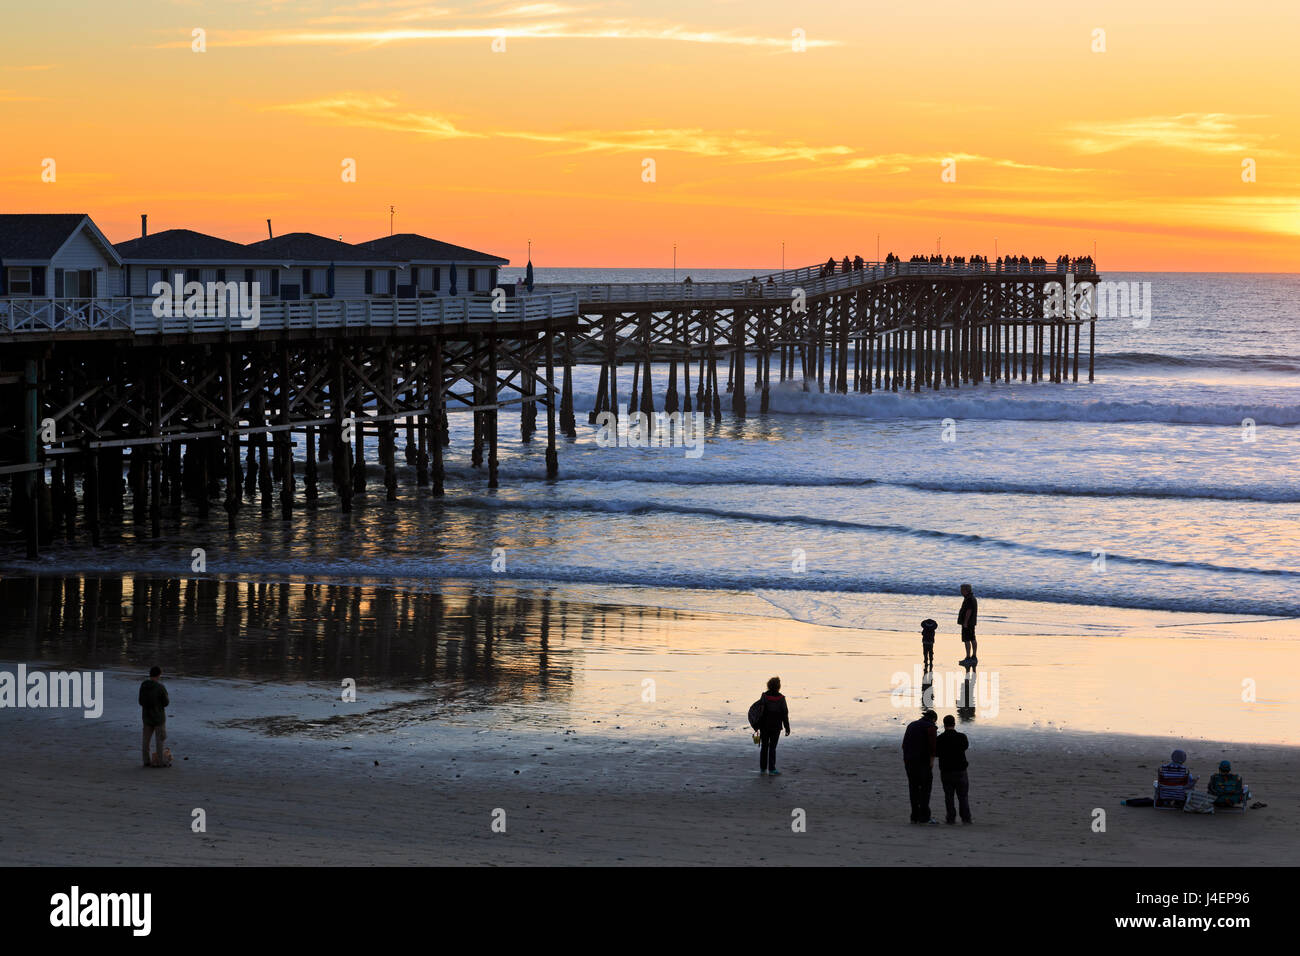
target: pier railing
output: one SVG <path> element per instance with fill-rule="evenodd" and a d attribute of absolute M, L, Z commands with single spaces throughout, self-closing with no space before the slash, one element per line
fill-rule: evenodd
<path fill-rule="evenodd" d="M 550 293 L 571 292 L 579 295 L 583 303 L 636 302 L 739 299 L 789 299 L 794 289 L 802 289 L 806 295 L 812 296 L 854 288 L 893 277 L 990 275 L 1033 276 L 1095 273 L 1095 263 L 1021 262 L 1006 260 L 989 262 L 934 263 L 926 262 L 864 262 L 859 268 L 851 266 L 846 272 L 838 262 L 833 273 L 827 272 L 825 263 L 755 277 L 750 280 L 715 282 L 603 283 L 541 283 L 536 288 Z"/>
<path fill-rule="evenodd" d="M 128 298 L 51 299 L 39 298 L 2 298 L 0 302 L 0 329 L 9 333 L 28 332 L 44 334 L 77 331 L 103 331 L 131 328 L 133 300 Z"/>
<path fill-rule="evenodd" d="M 207 307 L 198 315 L 154 315 L 154 298 L 98 298 L 90 299 L 0 298 L 0 332 L 11 334 L 48 334 L 118 331 L 143 335 L 265 330 L 390 328 L 435 326 L 453 323 L 528 321 L 577 316 L 579 307 L 579 295 L 569 292 L 553 292 L 494 300 L 490 295 L 409 299 L 329 299 L 290 301 L 260 301 L 256 321 L 233 310 L 223 315 Z"/>

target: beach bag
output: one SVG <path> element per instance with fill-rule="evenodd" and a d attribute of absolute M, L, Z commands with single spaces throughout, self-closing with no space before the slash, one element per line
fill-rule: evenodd
<path fill-rule="evenodd" d="M 760 730 L 762 718 L 765 710 L 764 700 L 761 696 L 749 709 L 748 714 L 748 721 L 752 729 L 756 731 Z"/>
<path fill-rule="evenodd" d="M 1191 813 L 1214 813 L 1214 800 L 1208 793 L 1199 791 L 1188 791 L 1182 812 Z"/>

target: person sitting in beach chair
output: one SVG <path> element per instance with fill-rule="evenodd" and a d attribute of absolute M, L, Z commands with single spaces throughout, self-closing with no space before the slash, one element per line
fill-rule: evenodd
<path fill-rule="evenodd" d="M 1208 794 L 1214 798 L 1215 809 L 1238 809 L 1244 812 L 1248 806 L 1251 795 L 1249 788 L 1245 786 L 1240 775 L 1232 773 L 1230 761 L 1224 760 L 1220 762 L 1218 772 L 1212 775 L 1207 786 Z"/>
<path fill-rule="evenodd" d="M 1197 778 L 1191 775 L 1185 764 L 1188 755 L 1180 749 L 1172 752 L 1170 762 L 1161 766 L 1158 771 L 1157 779 L 1153 784 L 1153 792 L 1154 806 L 1158 809 L 1182 809 L 1186 801 L 1188 792 L 1194 789 Z"/>

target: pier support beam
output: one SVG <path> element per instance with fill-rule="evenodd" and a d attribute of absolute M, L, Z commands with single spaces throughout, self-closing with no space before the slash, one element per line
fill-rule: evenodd
<path fill-rule="evenodd" d="M 547 399 L 546 397 L 547 431 L 546 469 L 548 479 L 555 479 L 558 474 L 558 459 L 556 445 L 556 416 L 554 379 L 555 375 L 554 349 L 555 333 L 552 325 L 549 321 L 545 332 Z"/>
<path fill-rule="evenodd" d="M 430 399 L 431 416 L 435 425 L 435 432 L 431 446 L 433 494 L 440 497 L 444 495 L 444 459 L 441 423 L 445 415 L 445 388 L 443 366 L 443 344 L 441 339 L 435 339 L 433 343 L 432 366 L 430 378 L 426 385 L 426 391 Z"/>
<path fill-rule="evenodd" d="M 745 351 L 746 329 L 746 315 L 737 307 L 732 316 L 731 336 L 733 340 L 733 361 L 736 372 L 734 379 L 732 398 L 732 412 L 736 418 L 745 418 L 747 414 L 746 385 L 746 355 Z"/>
<path fill-rule="evenodd" d="M 232 356 L 233 346 L 228 346 L 223 350 L 222 369 L 224 409 L 226 418 L 225 440 L 227 473 L 224 506 L 229 530 L 233 532 L 237 525 L 237 514 L 241 504 L 241 483 L 239 427 L 240 416 L 235 407 L 236 388 Z"/>
<path fill-rule="evenodd" d="M 29 357 L 24 360 L 24 403 L 23 430 L 26 465 L 35 466 L 39 461 L 39 371 L 38 362 L 35 358 Z M 33 466 L 23 474 L 22 483 L 24 491 L 24 522 L 26 555 L 29 560 L 35 560 L 39 557 L 40 539 L 40 473 Z"/>
<path fill-rule="evenodd" d="M 1095 319 L 1090 319 L 1089 324 L 1089 349 L 1088 380 L 1090 383 L 1094 381 L 1094 363 L 1095 341 Z"/>
<path fill-rule="evenodd" d="M 498 441 L 499 387 L 497 372 L 498 340 L 494 337 L 488 340 L 488 357 L 489 367 L 487 377 L 488 393 L 486 397 L 490 407 L 484 424 L 488 429 L 488 454 L 489 488 L 499 488 L 498 467 Z"/>
<path fill-rule="evenodd" d="M 576 426 L 573 397 L 573 362 L 571 335 L 567 332 L 564 337 L 564 355 L 563 388 L 560 410 L 560 427 L 564 434 L 570 438 L 576 438 Z"/>
<path fill-rule="evenodd" d="M 289 350 L 282 346 L 280 358 L 279 381 L 279 424 L 283 430 L 277 436 L 277 449 L 280 460 L 281 504 L 281 516 L 283 520 L 291 520 L 293 511 L 293 502 L 295 486 L 292 431 L 291 430 L 291 404 L 290 387 L 291 375 Z"/>
<path fill-rule="evenodd" d="M 347 410 L 349 405 L 345 382 L 344 365 L 342 357 L 337 350 L 331 356 L 331 380 L 329 386 L 330 413 L 333 420 L 331 427 L 333 442 L 333 482 L 342 513 L 351 513 L 353 482 L 351 473 L 352 451 L 349 441 L 354 424 L 350 419 Z"/>
<path fill-rule="evenodd" d="M 158 441 L 161 435 L 162 411 L 162 378 L 163 360 L 160 354 L 154 359 L 150 387 L 151 398 L 149 412 L 151 436 L 155 442 L 148 449 L 150 484 L 150 517 L 151 537 L 157 539 L 161 537 L 161 506 L 162 446 Z"/>

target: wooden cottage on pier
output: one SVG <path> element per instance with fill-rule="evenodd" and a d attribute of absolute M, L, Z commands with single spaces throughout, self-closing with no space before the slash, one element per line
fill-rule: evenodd
<path fill-rule="evenodd" d="M 31 298 L 91 299 L 95 297 L 121 295 L 121 259 L 113 246 L 87 214 L 0 214 L 0 298 L 16 299 Z"/>

